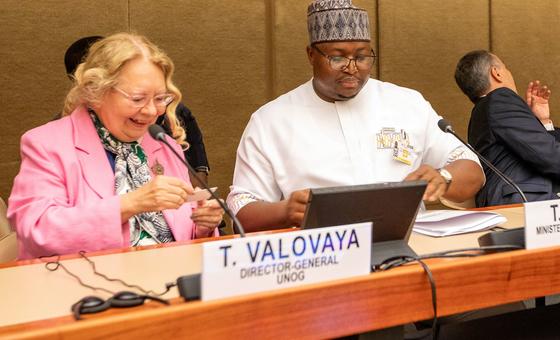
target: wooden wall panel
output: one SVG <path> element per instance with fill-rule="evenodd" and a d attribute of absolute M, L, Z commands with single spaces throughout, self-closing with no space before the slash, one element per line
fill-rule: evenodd
<path fill-rule="evenodd" d="M 379 15 L 380 79 L 420 91 L 439 114 L 449 119 L 459 133 L 465 136 L 472 105 L 456 85 L 453 77 L 456 64 L 462 55 L 472 49 L 489 49 L 489 7 L 488 0 L 458 0 L 450 1 L 428 0 L 419 1 L 397 0 L 379 0 Z"/>
<path fill-rule="evenodd" d="M 304 52 L 307 44 L 306 15 L 308 0 L 248 0 L 244 1 L 202 0 L 167 0 L 163 2 L 144 0 L 2 0 L 0 4 L 0 61 L 0 105 L 0 125 L 3 129 L 0 140 L 4 148 L 0 166 L 0 196 L 7 199 L 13 178 L 19 167 L 19 140 L 23 132 L 46 122 L 61 109 L 64 96 L 70 85 L 64 73 L 63 56 L 68 45 L 79 37 L 98 34 L 105 35 L 130 28 L 146 35 L 168 52 L 177 65 L 176 81 L 203 130 L 212 169 L 210 182 L 219 186 L 222 197 L 226 194 L 231 181 L 237 144 L 250 114 L 266 102 L 309 79 L 312 73 Z M 511 67 L 521 92 L 530 79 L 537 78 L 550 84 L 553 90 L 552 111 L 559 123 L 558 100 L 553 96 L 560 81 L 560 50 L 559 37 L 560 2 L 553 0 L 526 1 L 522 0 L 421 0 L 354 0 L 357 5 L 368 10 L 372 26 L 373 45 L 380 58 L 373 75 L 381 79 L 418 90 L 429 100 L 437 111 L 451 120 L 461 134 L 465 134 L 471 105 L 454 84 L 453 74 L 456 63 L 465 52 L 475 49 L 491 49 Z"/>
<path fill-rule="evenodd" d="M 307 29 L 307 7 L 310 2 L 299 0 L 273 0 L 272 19 L 272 35 L 271 37 L 273 73 L 273 97 L 276 97 L 298 86 L 312 77 L 312 70 L 306 55 L 306 47 L 309 43 Z M 367 10 L 370 18 L 372 45 L 375 51 L 377 48 L 376 43 L 377 35 L 376 28 L 377 10 L 376 0 L 354 0 L 353 3 L 357 6 Z M 377 76 L 377 67 L 374 66 L 372 73 L 373 78 Z"/>
<path fill-rule="evenodd" d="M 273 26 L 271 30 L 271 37 L 272 47 L 274 51 L 272 54 L 273 86 L 273 98 L 287 92 L 305 82 L 312 77 L 312 70 L 307 58 L 306 52 L 306 48 L 308 44 L 307 23 L 307 2 L 299 0 L 273 0 Z"/>
<path fill-rule="evenodd" d="M 267 101 L 266 48 L 265 30 L 266 16 L 264 0 L 225 1 L 221 0 L 193 1 L 171 0 L 164 2 L 154 2 L 150 0 L 130 0 L 130 25 L 132 30 L 147 36 L 167 52 L 176 65 L 175 81 L 183 93 L 183 100 L 195 115 L 203 134 L 211 168 L 209 183 L 218 186 L 222 198 L 227 195 L 231 183 L 236 151 L 239 139 L 251 113 Z"/>
<path fill-rule="evenodd" d="M 560 1 L 554 0 L 525 1 L 520 0 L 492 0 L 491 20 L 492 24 L 492 51 L 504 61 L 513 74 L 519 94 L 523 95 L 529 81 L 538 79 L 550 86 L 553 92 L 550 103 L 552 116 L 557 126 L 560 124 L 560 73 L 560 44 L 559 40 L 560 34 Z"/>
<path fill-rule="evenodd" d="M 0 42 L 2 46 L 0 50 L 0 101 L 1 105 L 0 118 L 0 143 L 3 148 L 0 164 L 0 196 L 7 200 L 13 182 L 13 178 L 19 169 L 19 143 L 21 135 L 26 131 L 50 120 L 56 113 L 61 111 L 65 95 L 70 86 L 64 67 L 64 54 L 68 46 L 77 39 L 87 35 L 106 34 L 118 30 L 125 30 L 127 26 L 127 0 L 100 0 L 96 1 L 52 0 L 37 1 L 29 0 L 2 0 L 0 4 Z"/>

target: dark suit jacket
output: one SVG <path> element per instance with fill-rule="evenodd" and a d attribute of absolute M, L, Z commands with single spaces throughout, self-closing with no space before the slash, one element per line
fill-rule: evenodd
<path fill-rule="evenodd" d="M 193 168 L 198 171 L 208 171 L 210 167 L 208 161 L 202 134 L 192 113 L 183 103 L 179 103 L 176 110 L 176 116 L 185 130 L 187 135 L 186 139 L 190 146 L 184 153 L 186 159 Z M 165 114 L 158 118 L 157 124 L 161 125 L 169 136 L 171 132 Z"/>
<path fill-rule="evenodd" d="M 495 166 L 516 183 L 525 194 L 529 201 L 557 199 L 558 185 L 560 181 L 560 143 L 556 138 L 556 132 L 549 133 L 535 116 L 525 101 L 513 91 L 507 88 L 500 88 L 491 92 L 486 96 L 479 99 L 473 109 L 469 124 L 468 137 L 469 143 Z M 476 200 L 477 206 L 487 206 L 522 202 L 521 196 L 509 185 L 502 180 L 485 165 L 486 184 L 477 195 Z"/>

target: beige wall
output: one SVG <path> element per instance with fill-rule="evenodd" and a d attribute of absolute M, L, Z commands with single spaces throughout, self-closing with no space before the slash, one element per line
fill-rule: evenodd
<path fill-rule="evenodd" d="M 6 198 L 19 165 L 19 138 L 24 131 L 46 122 L 61 109 L 62 100 L 70 84 L 65 76 L 63 56 L 67 46 L 79 37 L 98 34 L 103 35 L 129 29 L 146 35 L 168 52 L 177 65 L 176 81 L 203 130 L 212 168 L 210 180 L 225 196 L 231 181 L 237 143 L 250 114 L 261 105 L 308 79 L 311 74 L 305 54 L 306 41 L 306 0 L 165 0 L 156 2 L 148 0 L 24 0 L 2 0 L 0 4 L 0 120 L 3 155 L 0 161 L 0 196 Z M 372 74 L 382 80 L 417 89 L 424 94 L 437 111 L 451 120 L 464 136 L 471 106 L 454 84 L 453 73 L 456 62 L 467 51 L 480 48 L 493 50 L 507 63 L 517 80 L 518 87 L 521 91 L 530 79 L 537 78 L 550 84 L 554 93 L 560 81 L 560 45 L 557 40 L 560 35 L 560 0 L 491 0 L 355 0 L 356 4 L 369 10 L 372 27 L 373 46 L 380 58 Z M 552 98 L 553 118 L 559 121 L 557 98 Z"/>

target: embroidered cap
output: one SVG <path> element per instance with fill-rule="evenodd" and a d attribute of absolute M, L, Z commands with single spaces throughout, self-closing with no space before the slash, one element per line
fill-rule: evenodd
<path fill-rule="evenodd" d="M 370 34 L 369 19 L 366 11 L 353 5 L 352 0 L 314 0 L 308 7 L 308 31 L 310 44 L 333 41 L 371 41 Z"/>

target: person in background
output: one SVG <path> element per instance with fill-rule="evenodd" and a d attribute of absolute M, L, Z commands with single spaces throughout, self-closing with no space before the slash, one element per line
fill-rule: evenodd
<path fill-rule="evenodd" d="M 309 195 L 308 188 L 364 184 L 380 182 L 425 179 L 428 183 L 424 198 L 432 202 L 443 196 L 452 201 L 462 202 L 474 196 L 484 182 L 484 176 L 477 157 L 452 136 L 444 133 L 436 126 L 439 118 L 430 105 L 418 92 L 369 78 L 376 57 L 371 44 L 368 14 L 365 10 L 355 7 L 351 0 L 337 1 L 317 1 L 311 3 L 308 8 L 308 21 L 309 43 L 306 54 L 313 69 L 313 79 L 265 105 L 253 114 L 244 132 L 238 148 L 233 183 L 227 202 L 247 230 L 253 230 L 301 225 Z"/>
<path fill-rule="evenodd" d="M 496 167 L 517 184 L 530 202 L 560 198 L 560 148 L 559 133 L 555 129 L 550 116 L 549 104 L 550 90 L 538 81 L 530 82 L 524 99 L 518 95 L 513 75 L 500 58 L 486 50 L 476 50 L 468 53 L 461 58 L 456 67 L 455 76 L 456 83 L 466 96 L 475 104 L 472 111 L 468 131 L 468 139 L 470 144 Z M 487 180 L 484 188 L 476 195 L 476 204 L 481 207 L 517 203 L 523 202 L 521 196 L 516 190 L 484 165 Z"/>
<path fill-rule="evenodd" d="M 186 133 L 186 143 L 183 148 L 185 157 L 188 162 L 197 171 L 197 176 L 207 184 L 209 172 L 210 168 L 201 131 L 194 116 L 187 106 L 180 102 L 174 114 Z M 90 36 L 79 39 L 70 45 L 65 54 L 64 59 L 65 66 L 68 77 L 72 80 L 76 69 L 85 57 L 90 46 L 97 41 L 102 39 L 102 36 Z M 167 134 L 173 137 L 171 128 L 166 113 L 157 118 L 156 123 L 162 126 Z M 189 174 L 192 183 L 196 186 L 198 185 L 192 174 Z"/>
<path fill-rule="evenodd" d="M 83 63 L 79 65 L 74 74 L 74 85 L 67 95 L 61 118 L 26 132 L 21 139 L 21 168 L 14 181 L 7 215 L 17 232 L 20 258 L 24 258 L 163 243 L 217 235 L 217 226 L 222 221 L 223 211 L 215 200 L 194 202 L 188 201 L 193 189 L 183 165 L 168 148 L 152 138 L 147 131 L 164 112 L 168 118 L 173 138 L 166 137 L 178 152 L 185 143 L 185 132 L 175 117 L 175 110 L 182 96 L 172 81 L 174 65 L 165 53 L 143 36 L 126 33 L 118 33 L 98 41 L 92 45 Z"/>

